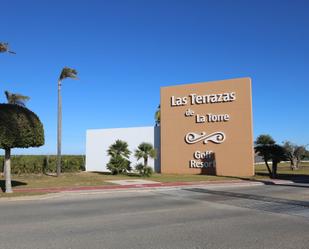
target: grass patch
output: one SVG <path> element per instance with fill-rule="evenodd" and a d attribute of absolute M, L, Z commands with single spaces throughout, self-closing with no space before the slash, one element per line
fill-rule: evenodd
<path fill-rule="evenodd" d="M 46 192 L 31 192 L 15 193 L 6 194 L 8 193 L 1 193 L 0 191 L 0 198 L 9 198 L 16 197 L 31 196 L 35 196 L 47 194 Z"/>
<path fill-rule="evenodd" d="M 59 177 L 52 175 L 35 174 L 19 175 L 13 175 L 12 178 L 13 179 L 12 184 L 15 189 L 28 188 L 36 188 L 65 187 L 69 187 L 90 186 L 107 185 L 112 183 L 106 182 L 104 181 L 108 180 L 121 179 L 126 179 L 129 177 L 120 175 L 121 176 L 113 176 L 109 174 L 96 173 L 84 172 L 79 172 L 77 173 L 64 173 Z M 1 187 L 4 187 L 4 179 L 1 183 Z"/>
<path fill-rule="evenodd" d="M 112 175 L 107 173 L 95 172 L 81 172 L 77 173 L 64 173 L 59 177 L 52 175 L 35 174 L 17 175 L 12 175 L 12 184 L 13 190 L 21 189 L 44 188 L 78 187 L 85 186 L 94 186 L 111 185 L 115 185 L 107 181 L 112 180 L 145 179 L 160 182 L 183 182 L 206 181 L 211 181 L 231 179 L 230 177 L 225 177 L 205 175 L 185 175 L 163 174 L 165 175 L 158 174 L 154 174 L 150 177 L 141 177 L 137 174 L 121 175 Z M 2 176 L 0 179 L 0 186 L 4 191 L 5 182 Z M 1 193 L 0 197 L 11 196 L 15 196 L 15 194 L 9 194 Z M 16 197 L 23 194 L 16 193 Z"/>
<path fill-rule="evenodd" d="M 291 164 L 287 162 L 283 162 L 278 165 L 277 176 L 278 179 L 282 179 L 296 181 L 309 182 L 309 162 L 302 162 L 300 165 L 300 169 L 296 170 L 291 170 L 290 165 Z M 256 164 L 255 167 L 255 179 L 269 179 L 269 174 L 265 165 L 266 164 Z"/>
<path fill-rule="evenodd" d="M 308 174 L 309 176 L 309 162 L 302 162 L 300 165 L 300 169 L 296 170 L 291 170 L 290 165 L 291 164 L 287 162 L 283 162 L 278 165 L 278 173 L 287 174 L 296 174 L 294 175 L 301 174 Z M 256 164 L 255 166 L 255 170 L 256 174 L 263 173 L 268 173 L 267 169 L 265 165 L 266 164 Z M 271 165 L 270 166 L 271 168 Z"/>
<path fill-rule="evenodd" d="M 144 179 L 160 182 L 168 183 L 177 182 L 185 182 L 214 181 L 240 179 L 236 177 L 228 177 L 208 175 L 162 174 L 154 174 L 150 177 L 145 177 L 143 178 L 136 174 L 124 175 L 112 175 L 107 173 L 95 172 L 81 172 L 77 173 L 63 173 L 59 178 L 53 175 L 34 174 L 18 175 L 12 175 L 12 183 L 13 189 L 43 188 L 72 187 L 91 186 L 114 185 L 106 181 L 113 180 Z M 299 170 L 291 170 L 289 163 L 280 163 L 278 166 L 278 178 L 281 179 L 298 180 L 303 181 L 304 179 L 309 182 L 309 162 L 303 162 Z M 264 164 L 256 164 L 255 169 L 256 175 L 248 179 L 253 179 L 257 180 L 262 179 L 269 179 L 268 172 Z M 11 197 L 44 194 L 44 192 L 40 193 L 33 193 L 25 192 L 21 193 L 5 194 L 0 192 L 0 197 Z M 0 186 L 3 191 L 5 182 L 2 176 L 0 179 Z"/>

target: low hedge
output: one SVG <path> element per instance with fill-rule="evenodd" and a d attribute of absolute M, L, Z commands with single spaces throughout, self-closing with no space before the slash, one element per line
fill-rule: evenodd
<path fill-rule="evenodd" d="M 56 165 L 57 155 L 17 155 L 11 157 L 11 170 L 12 174 L 27 174 L 52 173 L 56 172 Z M 85 156 L 81 155 L 63 155 L 62 158 L 62 172 L 76 172 L 85 170 Z M 0 166 L 1 172 L 3 172 L 4 156 L 0 156 Z"/>

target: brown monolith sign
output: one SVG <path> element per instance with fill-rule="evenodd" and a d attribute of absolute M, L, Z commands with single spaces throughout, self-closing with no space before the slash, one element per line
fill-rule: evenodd
<path fill-rule="evenodd" d="M 161 88 L 161 173 L 189 174 L 213 174 L 225 176 L 252 176 L 254 172 L 253 138 L 252 123 L 251 82 L 250 78 L 242 78 L 227 80 L 174 86 Z"/>

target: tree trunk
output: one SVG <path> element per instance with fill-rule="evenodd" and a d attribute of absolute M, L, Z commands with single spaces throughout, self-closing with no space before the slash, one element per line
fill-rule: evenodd
<path fill-rule="evenodd" d="M 8 193 L 12 193 L 11 177 L 11 149 L 9 148 L 10 149 L 5 149 L 5 158 L 4 165 L 5 183 L 5 192 Z"/>
<path fill-rule="evenodd" d="M 269 173 L 270 178 L 272 176 L 272 172 L 268 164 L 267 160 L 264 161 L 266 166 Z"/>
<path fill-rule="evenodd" d="M 290 169 L 293 170 L 295 169 L 294 162 L 292 158 L 289 158 L 290 164 Z"/>
<path fill-rule="evenodd" d="M 297 166 L 298 162 L 297 164 L 297 159 L 295 158 L 294 157 L 291 161 L 291 169 L 293 170 L 298 169 L 298 164 Z"/>
<path fill-rule="evenodd" d="M 277 161 L 273 161 L 272 164 L 272 178 L 277 178 L 277 163 L 278 165 Z"/>
<path fill-rule="evenodd" d="M 148 156 L 144 157 L 144 166 L 145 168 L 148 164 L 148 157 L 146 157 Z"/>
<path fill-rule="evenodd" d="M 62 127 L 62 106 L 61 87 L 61 82 L 59 79 L 58 84 L 58 114 L 57 133 L 57 176 L 59 177 L 61 173 L 61 151 Z"/>
<path fill-rule="evenodd" d="M 300 169 L 300 166 L 301 160 L 302 159 L 298 158 L 296 160 L 296 166 L 295 164 L 296 169 Z"/>

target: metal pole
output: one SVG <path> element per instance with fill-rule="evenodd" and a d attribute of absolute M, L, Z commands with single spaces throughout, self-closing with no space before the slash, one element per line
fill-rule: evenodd
<path fill-rule="evenodd" d="M 57 133 L 57 176 L 59 177 L 61 173 L 61 153 L 62 127 L 62 107 L 61 88 L 61 80 L 59 80 L 58 83 L 58 114 Z"/>

